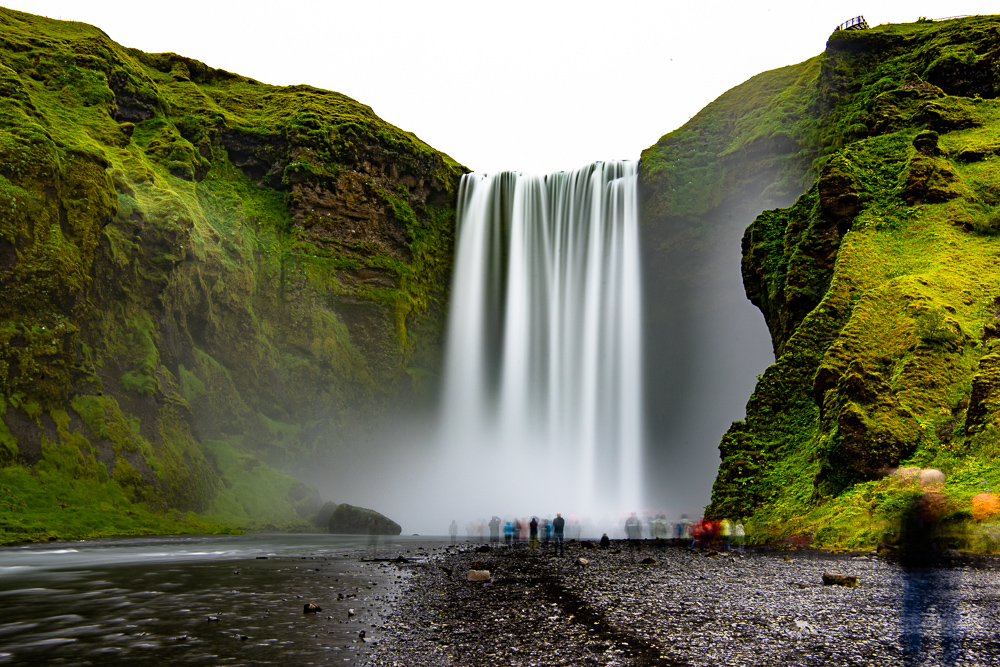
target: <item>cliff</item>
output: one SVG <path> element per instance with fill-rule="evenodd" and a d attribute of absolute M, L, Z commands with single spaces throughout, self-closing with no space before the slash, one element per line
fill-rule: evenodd
<path fill-rule="evenodd" d="M 719 445 L 722 459 L 708 514 L 743 517 L 760 540 L 796 536 L 815 545 L 872 546 L 890 535 L 912 491 L 889 474 L 896 467 L 938 468 L 948 476 L 944 492 L 955 509 L 948 519 L 957 525 L 972 522 L 968 509 L 972 496 L 998 482 L 1000 359 L 993 345 L 1000 334 L 1000 274 L 995 267 L 1000 244 L 1000 176 L 995 159 L 1000 150 L 1000 17 L 974 17 L 833 33 L 819 62 L 819 75 L 811 84 L 817 105 L 815 180 L 791 206 L 761 213 L 743 236 L 742 272 L 747 295 L 765 316 L 776 360 L 761 377 L 748 404 L 746 419 L 733 424 Z"/>
<path fill-rule="evenodd" d="M 433 394 L 452 257 L 455 191 L 464 168 L 344 95 L 305 86 L 274 87 L 173 54 L 149 54 L 120 46 L 95 27 L 0 9 L 0 278 L 0 541 L 88 535 L 301 526 L 321 507 L 316 492 L 289 476 L 319 460 L 349 465 L 360 437 L 390 413 Z"/>

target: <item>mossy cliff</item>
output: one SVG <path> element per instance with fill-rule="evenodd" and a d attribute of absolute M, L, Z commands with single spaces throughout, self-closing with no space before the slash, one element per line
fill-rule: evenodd
<path fill-rule="evenodd" d="M 1000 330 L 1000 109 L 1000 17 L 973 17 L 834 33 L 827 43 L 811 93 L 815 98 L 816 140 L 815 180 L 793 205 L 760 214 L 743 236 L 743 277 L 747 295 L 762 311 L 771 334 L 776 362 L 762 375 L 749 402 L 745 421 L 734 423 L 720 444 L 722 461 L 708 514 L 743 517 L 759 540 L 801 535 L 816 545 L 871 546 L 890 536 L 913 490 L 887 474 L 899 466 L 938 468 L 947 474 L 945 492 L 956 509 L 950 519 L 957 524 L 968 523 L 971 496 L 1000 482 L 1000 356 L 994 346 Z"/>
<path fill-rule="evenodd" d="M 94 27 L 0 9 L 0 473 L 0 541 L 90 535 L 300 525 L 321 506 L 315 492 L 288 475 L 319 461 L 349 467 L 356 438 L 390 411 L 431 393 L 439 359 L 453 242 L 455 189 L 464 168 L 344 95 L 304 86 L 274 87 L 173 54 L 148 54 L 122 47 Z"/>

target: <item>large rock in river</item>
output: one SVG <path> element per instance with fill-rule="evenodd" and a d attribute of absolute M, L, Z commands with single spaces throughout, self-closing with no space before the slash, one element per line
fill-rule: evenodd
<path fill-rule="evenodd" d="M 333 512 L 328 523 L 329 532 L 333 534 L 362 534 L 399 535 L 401 531 L 401 526 L 383 515 L 373 510 L 352 506 L 348 504 L 339 504 Z"/>

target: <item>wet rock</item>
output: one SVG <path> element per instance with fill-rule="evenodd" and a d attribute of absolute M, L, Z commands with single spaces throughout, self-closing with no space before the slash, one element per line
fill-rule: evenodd
<path fill-rule="evenodd" d="M 834 585 L 853 588 L 858 586 L 858 581 L 857 576 L 840 574 L 837 573 L 825 572 L 822 577 L 824 585 Z"/>
<path fill-rule="evenodd" d="M 400 535 L 401 527 L 396 522 L 373 510 L 353 506 L 344 503 L 337 506 L 330 518 L 328 524 L 328 529 L 331 534 L 384 535 Z"/>
<path fill-rule="evenodd" d="M 322 611 L 322 609 L 319 605 L 312 603 L 306 603 L 303 607 L 303 613 L 316 613 Z"/>
<path fill-rule="evenodd" d="M 655 565 L 657 564 L 657 560 L 655 558 L 651 557 L 646 557 L 640 561 L 641 564 L 650 565 Z"/>

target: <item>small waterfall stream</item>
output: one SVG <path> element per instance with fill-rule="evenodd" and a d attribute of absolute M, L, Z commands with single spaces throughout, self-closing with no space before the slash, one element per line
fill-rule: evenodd
<path fill-rule="evenodd" d="M 443 434 L 453 461 L 484 461 L 502 492 L 469 489 L 470 510 L 486 515 L 508 511 L 530 513 L 561 511 L 592 515 L 638 510 L 642 499 L 642 336 L 637 201 L 637 163 L 633 161 L 598 162 L 574 171 L 537 176 L 509 172 L 465 175 L 459 190 L 458 233 L 445 366 Z M 493 505 L 478 507 L 479 496 L 489 497 Z"/>

